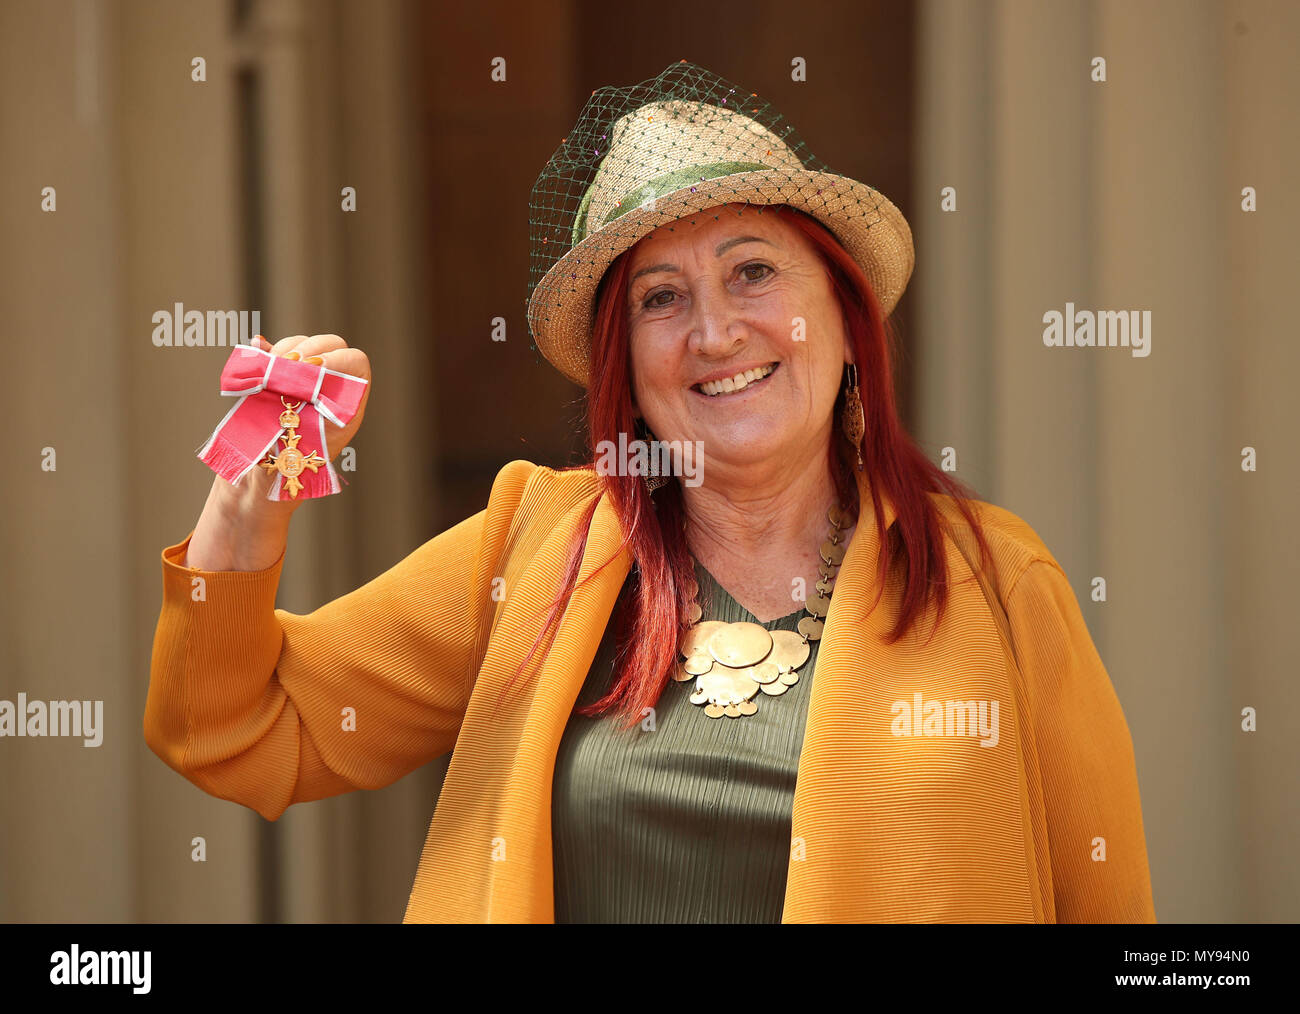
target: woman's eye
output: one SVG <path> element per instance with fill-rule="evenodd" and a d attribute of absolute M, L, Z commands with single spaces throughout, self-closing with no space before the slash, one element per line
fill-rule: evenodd
<path fill-rule="evenodd" d="M 743 266 L 739 270 L 744 280 L 750 283 L 756 283 L 766 280 L 774 271 L 773 267 L 761 262 L 754 262 Z M 651 294 L 643 300 L 643 307 L 647 309 L 664 308 L 672 304 L 674 293 L 670 290 L 660 290 Z"/>

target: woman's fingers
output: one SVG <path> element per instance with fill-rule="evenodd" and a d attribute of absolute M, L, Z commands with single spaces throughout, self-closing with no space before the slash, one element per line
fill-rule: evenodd
<path fill-rule="evenodd" d="M 320 334 L 308 337 L 293 347 L 292 351 L 298 352 L 300 358 L 305 360 L 312 356 L 320 356 L 341 349 L 347 348 L 347 344 L 342 337 L 332 334 Z"/>
<path fill-rule="evenodd" d="M 359 350 L 350 348 L 341 336 L 334 334 L 319 334 L 310 336 L 300 335 L 288 336 L 271 345 L 259 335 L 259 348 L 278 356 L 295 353 L 294 358 L 322 365 L 329 369 L 367 379 L 371 378 L 368 358 Z"/>
<path fill-rule="evenodd" d="M 288 352 L 294 350 L 302 342 L 306 340 L 308 336 L 304 335 L 293 335 L 285 337 L 274 343 L 268 351 L 275 355 L 283 356 Z"/>
<path fill-rule="evenodd" d="M 300 335 L 288 336 L 277 341 L 268 351 L 276 355 L 283 356 L 291 352 L 297 352 L 297 358 L 304 359 L 311 355 L 346 347 L 346 342 L 340 336 L 332 334 L 321 334 L 312 336 Z"/>
<path fill-rule="evenodd" d="M 371 378 L 371 369 L 367 355 L 361 349 L 349 348 L 343 348 L 334 351 L 328 352 L 321 356 L 324 365 L 327 369 L 368 380 Z"/>

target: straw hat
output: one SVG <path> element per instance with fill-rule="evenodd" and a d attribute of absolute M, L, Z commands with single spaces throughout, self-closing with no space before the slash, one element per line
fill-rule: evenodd
<path fill-rule="evenodd" d="M 683 61 L 666 68 L 658 77 L 627 88 L 602 88 L 593 93 L 575 125 L 537 179 L 530 203 L 531 263 L 527 320 L 538 350 L 569 379 L 587 387 L 594 302 L 599 281 L 614 259 L 652 231 L 709 207 L 736 202 L 758 205 L 788 204 L 825 223 L 864 270 L 886 315 L 893 310 L 907 283 L 915 261 L 910 228 L 898 209 L 878 191 L 853 179 L 829 172 L 769 103 L 706 70 Z"/>

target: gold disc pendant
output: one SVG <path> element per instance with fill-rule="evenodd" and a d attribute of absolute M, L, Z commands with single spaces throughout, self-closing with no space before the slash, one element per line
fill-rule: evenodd
<path fill-rule="evenodd" d="M 829 564 L 834 565 L 838 565 L 842 563 L 845 553 L 844 548 L 835 542 L 828 539 L 822 543 L 820 550 L 822 559 Z"/>
<path fill-rule="evenodd" d="M 798 669 L 806 662 L 811 652 L 808 640 L 795 631 L 778 630 L 772 632 L 774 647 L 767 661 L 777 665 L 779 673 L 791 669 Z"/>
<path fill-rule="evenodd" d="M 687 682 L 695 678 L 695 675 L 687 671 L 681 663 L 678 663 L 670 675 L 673 680 L 679 682 Z"/>
<path fill-rule="evenodd" d="M 806 616 L 799 621 L 797 630 L 809 640 L 820 640 L 824 627 L 823 622 L 818 618 L 811 616 Z"/>
<path fill-rule="evenodd" d="M 708 654 L 708 643 L 715 633 L 726 625 L 725 621 L 710 620 L 697 623 L 686 631 L 682 637 L 678 652 L 684 657 L 689 657 L 696 654 Z"/>
<path fill-rule="evenodd" d="M 714 666 L 714 659 L 703 654 L 692 654 L 682 666 L 684 670 L 694 676 L 699 676 L 708 673 Z"/>
<path fill-rule="evenodd" d="M 698 677 L 696 693 L 709 702 L 724 707 L 737 704 L 752 698 L 758 693 L 760 684 L 752 678 L 752 670 L 748 669 L 737 670 L 715 665 L 710 671 Z"/>
<path fill-rule="evenodd" d="M 691 602 L 687 613 L 689 626 L 679 640 L 680 659 L 674 667 L 670 678 L 680 682 L 696 679 L 688 701 L 702 708 L 708 718 L 735 718 L 757 713 L 756 696 L 780 697 L 800 681 L 799 670 L 811 657 L 811 642 L 821 639 L 838 568 L 847 554 L 841 532 L 850 518 L 838 505 L 829 509 L 827 517 L 831 527 L 819 548 L 817 594 L 804 602 L 807 614 L 799 620 L 796 631 L 780 629 L 771 631 L 757 622 L 700 621 L 702 613 L 697 600 Z M 698 584 L 692 579 L 686 586 L 692 600 L 698 593 Z"/>
<path fill-rule="evenodd" d="M 752 678 L 761 685 L 771 683 L 777 680 L 781 673 L 780 667 L 769 659 L 752 668 Z"/>
<path fill-rule="evenodd" d="M 829 608 L 830 599 L 828 595 L 820 594 L 806 600 L 805 607 L 809 613 L 819 618 L 824 619 Z"/>
<path fill-rule="evenodd" d="M 771 650 L 773 642 L 770 632 L 759 624 L 748 622 L 728 623 L 709 640 L 709 650 L 714 659 L 726 666 L 737 668 L 753 665 L 763 660 Z"/>

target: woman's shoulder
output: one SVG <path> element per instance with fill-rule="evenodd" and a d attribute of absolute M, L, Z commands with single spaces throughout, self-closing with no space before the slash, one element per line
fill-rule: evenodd
<path fill-rule="evenodd" d="M 978 521 L 994 558 L 1000 593 L 1008 594 L 1020 577 L 1035 564 L 1043 563 L 1060 572 L 1060 566 L 1044 541 L 1030 524 L 1014 512 L 992 503 L 973 499 L 964 501 Z M 946 494 L 932 493 L 931 495 L 953 538 L 959 541 L 968 558 L 977 559 L 978 549 L 970 521 L 960 509 L 956 499 Z"/>
<path fill-rule="evenodd" d="M 551 524 L 578 505 L 588 503 L 601 493 L 598 478 L 593 467 L 553 468 L 522 459 L 517 459 L 509 462 L 500 469 L 493 483 L 488 505 L 489 514 L 519 514 L 542 523 Z"/>

